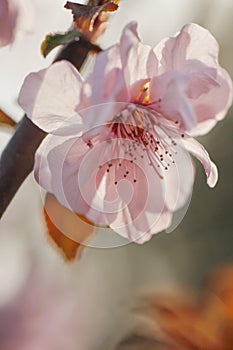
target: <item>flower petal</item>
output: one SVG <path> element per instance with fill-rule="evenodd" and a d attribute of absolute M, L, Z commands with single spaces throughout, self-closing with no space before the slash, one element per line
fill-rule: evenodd
<path fill-rule="evenodd" d="M 232 82 L 230 77 L 227 72 L 223 68 L 219 68 L 217 72 L 216 80 L 217 84 L 214 86 L 205 94 L 200 95 L 197 99 L 190 100 L 192 106 L 195 111 L 197 118 L 197 124 L 191 131 L 191 136 L 196 136 L 205 134 L 208 132 L 216 125 L 217 121 L 222 120 L 226 115 L 228 110 L 232 104 Z"/>
<path fill-rule="evenodd" d="M 207 183 L 210 187 L 214 187 L 216 185 L 218 178 L 218 171 L 216 166 L 211 160 L 208 153 L 202 145 L 194 139 L 192 138 L 185 138 L 183 141 L 183 145 L 185 149 L 198 159 L 202 164 L 204 168 L 205 172 L 207 176 Z"/>
<path fill-rule="evenodd" d="M 180 70 L 186 64 L 187 60 L 197 60 L 201 62 L 210 67 L 216 67 L 218 55 L 219 47 L 217 42 L 210 32 L 204 28 L 196 24 L 192 23 L 184 26 L 178 34 L 174 37 L 162 40 L 154 50 L 155 54 L 161 59 L 162 70 Z"/>
<path fill-rule="evenodd" d="M 156 101 L 154 107 L 158 112 L 163 114 L 167 118 L 174 121 L 178 121 L 180 124 L 180 128 L 184 130 L 189 130 L 196 126 L 196 116 L 192 107 L 187 97 L 185 92 L 187 85 L 187 77 L 183 74 L 175 72 L 167 72 L 158 77 L 155 77 L 151 82 L 151 97 L 152 101 Z"/>
<path fill-rule="evenodd" d="M 130 240 L 138 243 L 142 243 L 148 241 L 152 235 L 161 231 L 170 225 L 171 215 L 165 206 L 164 191 L 164 185 L 159 176 L 155 173 L 153 168 L 149 166 L 146 162 L 138 160 L 132 167 L 130 161 L 127 167 L 129 174 L 125 180 L 119 181 L 117 188 L 119 199 L 122 203 L 113 220 L 111 220 L 110 227 L 124 237 Z M 111 191 L 111 184 L 107 184 L 106 191 Z M 129 176 L 133 171 L 133 177 Z M 136 177 L 136 182 L 132 181 Z"/>
<path fill-rule="evenodd" d="M 0 5 L 0 47 L 10 44 L 13 41 L 14 37 L 16 22 L 18 14 L 17 8 L 7 0 L 1 0 Z"/>
<path fill-rule="evenodd" d="M 143 85 L 147 81 L 152 77 L 157 74 L 158 65 L 158 61 L 151 47 L 147 45 L 142 44 L 137 32 L 137 22 L 130 22 L 124 29 L 121 37 L 120 44 L 120 53 L 122 64 L 122 68 L 124 73 L 125 79 L 130 90 L 131 101 L 135 101 Z"/>
<path fill-rule="evenodd" d="M 184 73 L 188 78 L 187 86 L 185 92 L 191 108 L 196 115 L 196 122 L 192 127 L 190 131 L 192 135 L 199 135 L 207 133 L 216 123 L 216 121 L 224 118 L 232 102 L 232 83 L 229 75 L 219 66 L 218 59 L 219 48 L 215 38 L 211 35 L 209 31 L 195 24 L 189 24 L 184 26 L 180 32 L 174 37 L 164 40 L 155 48 L 155 52 L 161 63 L 160 72 L 168 72 L 170 71 Z"/>
<path fill-rule="evenodd" d="M 142 244 L 150 240 L 152 236 L 157 233 L 161 232 L 170 226 L 172 217 L 172 213 L 168 211 L 161 212 L 160 214 L 156 213 L 147 212 L 141 213 L 139 217 L 134 220 L 132 220 L 130 213 L 126 207 L 126 211 L 118 213 L 116 218 L 110 225 L 111 228 L 123 237 L 135 243 Z"/>
<path fill-rule="evenodd" d="M 193 163 L 191 158 L 188 152 L 184 149 L 177 145 L 176 148 L 176 152 L 173 152 L 172 156 L 175 164 L 171 164 L 167 171 L 164 172 L 165 192 L 165 202 L 168 209 L 173 212 L 183 207 L 191 196 L 194 180 L 195 173 Z"/>
<path fill-rule="evenodd" d="M 80 103 L 80 93 L 82 85 L 82 79 L 80 75 L 73 65 L 66 61 L 61 61 L 54 64 L 47 69 L 42 70 L 37 73 L 32 73 L 27 76 L 20 91 L 19 99 L 19 103 L 25 111 L 30 119 L 40 128 L 47 132 L 56 132 L 57 129 L 63 125 L 66 119 L 76 114 L 75 107 Z"/>
<path fill-rule="evenodd" d="M 96 58 L 94 67 L 93 72 L 87 79 L 84 84 L 84 90 L 87 100 L 86 105 L 91 106 L 110 102 L 114 101 L 119 102 L 125 102 L 129 101 L 128 91 L 125 82 L 124 76 L 121 67 L 120 55 L 119 50 L 119 45 L 115 45 L 104 51 L 100 52 Z"/>
<path fill-rule="evenodd" d="M 105 214 L 100 211 L 96 210 L 92 204 L 99 186 L 97 173 L 98 167 L 95 166 L 98 161 L 96 152 L 94 152 L 95 160 L 88 161 L 89 147 L 83 142 L 81 138 L 74 137 L 68 138 L 55 135 L 48 135 L 42 143 L 36 154 L 35 163 L 35 176 L 38 183 L 48 192 L 53 193 L 61 204 L 68 209 L 77 213 L 85 216 L 98 225 L 106 225 Z"/>

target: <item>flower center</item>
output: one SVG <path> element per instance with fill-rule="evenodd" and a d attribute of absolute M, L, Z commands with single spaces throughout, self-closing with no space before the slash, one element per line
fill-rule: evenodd
<path fill-rule="evenodd" d="M 95 148 L 98 153 L 97 158 L 99 173 L 100 177 L 106 175 L 117 185 L 121 179 L 129 179 L 131 183 L 135 183 L 139 180 L 141 170 L 148 171 L 152 168 L 158 177 L 162 180 L 166 173 L 175 163 L 174 159 L 178 150 L 177 143 L 186 135 L 181 130 L 178 121 L 169 120 L 160 113 L 150 108 L 150 101 L 149 82 L 142 86 L 137 98 L 138 103 L 130 103 L 117 115 L 111 120 L 104 125 L 84 134 L 83 139 L 89 148 Z"/>
<path fill-rule="evenodd" d="M 133 183 L 137 182 L 137 167 L 139 166 L 144 169 L 148 165 L 153 168 L 158 176 L 163 180 L 165 172 L 175 163 L 174 156 L 177 152 L 176 146 L 178 138 L 184 137 L 184 134 L 180 134 L 177 122 L 170 121 L 166 119 L 161 115 L 145 106 L 134 104 L 129 104 L 125 110 L 124 110 L 106 125 L 109 131 L 105 140 L 107 142 L 99 168 L 109 173 L 115 171 L 114 181 L 116 185 L 120 179 L 129 178 Z M 142 98 L 145 100 L 146 96 Z"/>

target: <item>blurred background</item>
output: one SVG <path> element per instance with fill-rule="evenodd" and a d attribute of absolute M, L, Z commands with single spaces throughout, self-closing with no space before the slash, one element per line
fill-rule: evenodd
<path fill-rule="evenodd" d="M 39 326 L 45 322 L 64 329 L 63 336 L 70 340 L 69 345 L 64 348 L 58 336 L 53 345 L 43 345 L 43 349 L 111 350 L 137 326 L 138 320 L 129 314 L 134 299 L 140 292 L 166 284 L 177 284 L 187 286 L 198 290 L 207 274 L 216 267 L 233 261 L 233 118 L 231 110 L 226 119 L 219 123 L 209 135 L 200 138 L 219 169 L 220 179 L 215 189 L 209 189 L 202 167 L 196 163 L 197 173 L 191 203 L 187 213 L 181 224 L 170 234 L 162 233 L 154 236 L 151 241 L 143 245 L 130 244 L 122 247 L 111 249 L 85 248 L 81 259 L 66 264 L 59 252 L 47 238 L 43 220 L 40 193 L 32 175 L 26 180 L 5 214 L 0 224 L 0 339 L 4 339 L 6 345 L 0 349 L 15 349 L 14 344 L 8 345 L 8 340 L 18 332 L 17 322 L 10 322 L 6 327 L 6 316 L 19 309 L 24 294 L 37 290 L 34 302 L 28 302 L 29 298 L 24 299 L 25 306 L 20 314 L 18 322 L 30 323 L 33 318 L 37 319 L 34 329 L 30 331 L 30 339 L 37 339 Z M 220 63 L 232 76 L 233 72 L 233 0 L 197 0 L 193 1 L 179 0 L 122 0 L 119 11 L 112 15 L 109 24 L 109 28 L 101 39 L 100 45 L 107 47 L 117 42 L 125 24 L 132 20 L 139 21 L 139 31 L 144 42 L 155 46 L 161 38 L 175 34 L 185 23 L 195 22 L 209 29 L 220 44 Z M 49 65 L 55 53 L 50 54 L 45 60 L 40 53 L 40 44 L 47 33 L 66 30 L 70 26 L 71 18 L 69 11 L 63 8 L 64 0 L 32 0 L 33 20 L 17 37 L 13 44 L 0 50 L 0 107 L 18 121 L 24 114 L 17 104 L 17 95 L 24 78 L 29 72 L 38 70 Z M 12 133 L 10 129 L 0 128 L 0 149 L 4 148 Z M 34 345 L 24 346 L 29 332 L 25 332 L 20 335 L 24 349 L 42 349 Z M 70 311 L 64 318 L 65 310 L 52 306 L 51 312 L 47 312 L 52 304 L 66 305 L 67 299 L 72 303 L 64 309 Z M 37 317 L 38 311 L 34 307 L 38 299 L 42 301 L 40 309 L 42 316 Z M 54 308 L 57 313 L 51 318 Z M 67 319 L 72 326 L 67 328 Z M 88 62 L 84 70 L 90 69 Z M 55 298 L 57 290 L 62 292 Z M 57 324 L 57 319 L 64 321 Z"/>

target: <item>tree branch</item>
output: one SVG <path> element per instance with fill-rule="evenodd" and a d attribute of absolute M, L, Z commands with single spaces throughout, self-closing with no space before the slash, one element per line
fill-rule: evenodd
<path fill-rule="evenodd" d="M 7 207 L 23 182 L 33 169 L 35 152 L 46 135 L 46 133 L 33 124 L 25 115 L 18 125 L 14 134 L 2 154 L 0 161 L 0 218 L 1 218 Z M 93 50 L 97 51 L 101 50 L 98 47 L 80 38 L 80 40 L 69 43 L 60 51 L 54 61 L 55 62 L 62 60 L 67 60 L 70 62 L 79 70 L 85 61 L 89 52 Z"/>

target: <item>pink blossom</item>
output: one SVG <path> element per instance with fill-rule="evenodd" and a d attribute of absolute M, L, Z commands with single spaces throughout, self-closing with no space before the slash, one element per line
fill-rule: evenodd
<path fill-rule="evenodd" d="M 12 42 L 14 37 L 14 33 L 16 24 L 17 14 L 17 10 L 14 5 L 13 7 L 10 1 L 6 0 L 0 0 L 0 47 L 8 44 Z"/>
<path fill-rule="evenodd" d="M 66 286 L 64 278 L 57 274 L 46 276 L 44 272 L 36 270 L 32 272 L 28 279 L 16 295 L 6 303 L 0 305 L 0 348 L 6 350 L 43 350 L 75 350 L 79 341 L 79 318 L 77 299 L 75 292 L 70 287 Z"/>
<path fill-rule="evenodd" d="M 86 217 L 97 225 L 107 225 L 125 237 L 140 243 L 150 239 L 151 235 L 165 229 L 170 225 L 173 212 L 185 205 L 191 193 L 194 179 L 194 168 L 189 156 L 189 152 L 202 163 L 207 176 L 207 182 L 210 187 L 215 186 L 218 177 L 217 170 L 203 146 L 195 140 L 192 136 L 206 133 L 220 120 L 224 118 L 232 101 L 232 85 L 228 73 L 218 65 L 218 44 L 207 30 L 195 24 L 186 24 L 176 36 L 163 40 L 154 50 L 149 46 L 142 44 L 137 33 L 137 24 L 133 22 L 125 27 L 119 43 L 104 51 L 97 56 L 93 71 L 85 81 L 71 64 L 65 61 L 54 64 L 46 70 L 30 74 L 24 82 L 19 99 L 21 105 L 34 123 L 49 133 L 37 152 L 35 166 L 35 175 L 37 180 L 46 191 L 52 192 L 63 205 Z"/>
<path fill-rule="evenodd" d="M 17 31 L 22 30 L 28 30 L 32 25 L 32 15 L 31 0 L 0 0 L 0 47 L 2 47 L 12 43 L 14 41 Z"/>

